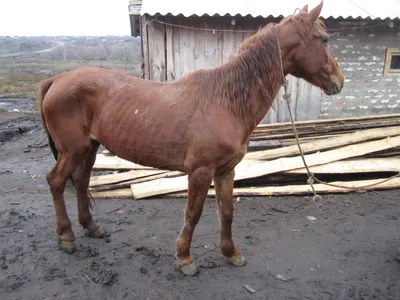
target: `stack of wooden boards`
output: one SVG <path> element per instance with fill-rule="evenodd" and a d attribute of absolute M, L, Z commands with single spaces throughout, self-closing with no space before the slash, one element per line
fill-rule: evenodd
<path fill-rule="evenodd" d="M 382 116 L 295 122 L 306 161 L 312 173 L 318 178 L 332 184 L 353 188 L 368 186 L 364 190 L 400 188 L 400 176 L 381 183 L 381 181 L 400 173 L 400 113 Z M 311 187 L 307 183 L 307 173 L 298 148 L 291 123 L 260 124 L 252 134 L 248 152 L 244 158 L 236 167 L 234 196 L 297 195 L 310 193 Z M 187 197 L 187 175 L 181 172 L 161 170 L 138 165 L 115 156 L 98 153 L 94 169 L 112 171 L 112 174 L 92 176 L 89 186 L 92 196 L 102 198 L 127 198 L 136 199 L 162 197 Z M 337 193 L 352 192 L 352 189 L 336 187 L 320 183 L 313 185 L 317 193 Z M 212 185 L 209 191 L 209 196 L 216 196 Z"/>

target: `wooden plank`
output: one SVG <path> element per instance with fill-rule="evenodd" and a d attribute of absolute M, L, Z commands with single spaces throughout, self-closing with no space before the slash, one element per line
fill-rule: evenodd
<path fill-rule="evenodd" d="M 148 33 L 149 29 L 148 20 L 146 16 L 142 16 L 141 19 L 143 31 L 143 33 L 141 36 L 142 46 L 143 56 L 144 60 L 141 62 L 145 65 L 143 70 L 145 79 L 149 79 L 150 74 L 150 70 L 149 68 L 150 64 L 149 59 L 148 37 Z"/>
<path fill-rule="evenodd" d="M 385 151 L 374 153 L 373 157 L 376 158 L 384 158 L 391 157 L 395 156 L 400 157 L 400 153 L 399 148 L 393 148 L 389 150 L 394 150 L 392 151 Z M 366 157 L 373 156 L 368 154 L 364 156 Z M 395 151 L 396 150 L 398 151 Z"/>
<path fill-rule="evenodd" d="M 185 173 L 177 171 L 173 171 L 169 172 L 166 172 L 149 176 L 143 177 L 111 184 L 103 185 L 92 187 L 90 187 L 90 190 L 101 191 L 116 189 L 127 188 L 125 187 L 130 188 L 131 185 L 135 183 L 139 183 L 158 179 L 163 178 L 170 178 L 185 175 Z"/>
<path fill-rule="evenodd" d="M 331 134 L 339 134 L 359 130 L 378 128 L 391 127 L 395 126 L 400 127 L 400 120 L 391 121 L 380 123 L 373 123 L 375 122 L 354 125 L 354 124 L 329 125 L 328 127 L 322 126 L 318 126 L 299 128 L 297 125 L 296 127 L 299 137 L 306 136 L 311 136 Z M 276 130 L 267 132 L 263 131 L 253 131 L 251 135 L 251 140 L 264 140 L 288 138 L 292 138 L 295 136 L 294 132 L 293 127 L 283 130 Z"/>
<path fill-rule="evenodd" d="M 389 136 L 394 136 L 400 134 L 400 127 L 396 126 L 398 127 L 393 127 L 374 129 L 361 130 L 357 132 L 350 134 L 323 140 L 319 140 L 314 142 L 306 143 L 301 145 L 304 154 L 326 149 L 332 148 L 368 140 L 376 139 Z M 255 160 L 268 159 L 272 159 L 286 156 L 299 154 L 298 144 L 293 145 L 281 148 L 261 151 L 258 151 L 246 154 L 244 159 Z"/>
<path fill-rule="evenodd" d="M 288 185 L 286 186 L 273 186 L 263 187 L 241 188 L 234 188 L 233 193 L 233 197 L 246 196 L 270 196 L 293 195 L 306 195 L 312 193 L 310 185 Z M 133 199 L 133 197 L 131 189 L 126 188 L 124 189 L 91 193 L 93 197 L 110 199 L 113 198 L 124 198 Z M 348 182 L 340 181 L 330 182 L 330 184 L 356 188 L 379 183 L 386 178 L 380 178 L 382 179 L 377 179 L 357 181 L 346 181 Z M 394 178 L 378 185 L 366 187 L 363 189 L 366 191 L 373 190 L 396 189 L 400 188 L 400 178 Z M 354 191 L 347 189 L 334 187 L 323 184 L 314 184 L 314 187 L 319 194 L 339 193 L 349 193 Z M 159 195 L 153 198 L 187 198 L 187 193 L 169 193 L 167 194 Z M 215 189 L 211 188 L 208 193 L 208 197 L 215 197 Z"/>
<path fill-rule="evenodd" d="M 326 164 L 315 166 L 309 168 L 310 172 L 317 174 L 335 174 L 358 173 L 383 172 L 400 172 L 400 158 L 372 158 L 370 159 L 361 159 L 349 160 L 337 161 Z M 284 174 L 307 174 L 306 168 L 302 168 L 284 172 Z"/>
<path fill-rule="evenodd" d="M 299 121 L 295 124 L 299 126 L 303 125 L 310 124 L 318 126 L 322 124 L 341 123 L 345 124 L 351 122 L 357 122 L 361 123 L 365 121 L 372 120 L 376 121 L 381 120 L 398 119 L 400 118 L 400 114 L 389 114 L 385 115 L 377 115 L 357 117 L 342 118 L 326 119 L 313 120 Z M 285 122 L 283 123 L 261 124 L 256 127 L 259 129 L 278 128 L 283 126 L 287 126 L 292 127 L 291 122 Z"/>
<path fill-rule="evenodd" d="M 400 145 L 400 136 L 394 136 L 396 137 L 382 139 L 380 140 L 345 146 L 331 150 L 305 155 L 305 159 L 309 167 L 345 159 L 360 156 L 365 154 L 392 148 Z M 279 158 L 274 160 L 263 162 L 259 162 L 253 161 L 247 164 L 243 161 L 237 165 L 235 180 L 247 179 L 283 171 L 287 171 L 304 167 L 304 165 L 300 155 L 295 157 L 283 158 Z"/>
<path fill-rule="evenodd" d="M 154 168 L 149 167 L 140 165 L 123 159 L 116 156 L 106 156 L 101 154 L 97 154 L 95 163 L 93 167 L 95 169 L 141 169 L 154 170 Z"/>
<path fill-rule="evenodd" d="M 306 195 L 312 193 L 310 185 L 288 185 L 286 186 L 273 186 L 263 187 L 241 188 L 234 188 L 233 193 L 233 197 L 246 196 L 271 196 L 294 195 Z M 328 182 L 330 184 L 355 188 L 360 188 L 365 186 L 379 183 L 386 178 L 379 178 L 381 179 L 376 179 L 356 181 L 342 181 Z M 323 184 L 314 184 L 314 187 L 317 193 L 321 194 L 334 193 L 349 193 L 355 191 L 344 188 L 334 187 Z M 400 188 L 400 178 L 394 178 L 381 184 L 363 188 L 365 191 L 374 190 L 395 189 Z M 187 197 L 187 193 L 175 193 L 164 195 L 165 198 L 183 197 Z M 210 188 L 208 195 L 210 197 L 215 197 L 215 190 Z"/>
<path fill-rule="evenodd" d="M 194 29 L 186 29 L 182 30 L 182 28 L 179 28 L 180 36 L 180 49 L 179 49 L 183 65 L 183 73 L 181 74 L 185 75 L 195 70 L 194 57 L 194 51 L 193 53 L 195 47 L 194 36 Z M 192 24 L 189 19 L 184 19 L 186 20 L 182 20 L 184 25 L 185 26 L 192 27 Z"/>
<path fill-rule="evenodd" d="M 220 51 L 218 43 L 219 43 L 219 36 L 222 34 L 217 30 L 219 26 L 219 22 L 212 18 L 213 17 L 209 17 L 205 19 L 206 28 L 209 30 L 204 31 L 206 44 L 205 45 L 205 61 L 206 63 L 205 68 L 214 68 L 222 65 L 222 59 L 221 61 Z"/>
<path fill-rule="evenodd" d="M 166 25 L 166 80 L 169 81 L 175 81 L 176 76 L 175 73 L 175 67 L 174 54 L 175 48 L 174 50 L 175 44 L 173 43 L 174 39 L 174 29 L 175 28 L 170 25 Z M 165 17 L 167 23 L 171 24 L 172 23 L 171 19 L 169 16 Z"/>
<path fill-rule="evenodd" d="M 305 155 L 305 160 L 310 167 L 348 158 L 360 156 L 369 153 L 400 146 L 400 135 L 396 137 L 375 141 L 346 146 L 341 148 L 307 155 Z M 242 161 L 236 168 L 235 181 L 252 178 L 274 173 L 292 170 L 304 167 L 303 162 L 300 156 L 286 158 L 281 158 L 270 161 L 263 162 L 255 161 Z M 137 199 L 163 194 L 182 191 L 187 189 L 188 180 L 187 176 L 172 178 L 167 178 L 131 185 L 133 196 Z"/>
<path fill-rule="evenodd" d="M 340 131 L 347 130 L 353 130 L 366 129 L 370 126 L 382 127 L 389 126 L 400 126 L 400 118 L 396 119 L 378 120 L 369 120 L 361 122 L 342 122 L 334 123 L 332 122 L 320 124 L 312 123 L 314 124 L 302 124 L 302 122 L 296 122 L 296 128 L 300 131 L 310 131 L 314 130 L 321 129 L 327 132 L 334 131 L 333 128 Z M 279 134 L 288 133 L 293 131 L 293 127 L 291 123 L 282 123 L 281 122 L 282 126 L 269 128 L 259 127 L 262 125 L 258 125 L 252 133 L 257 136 L 265 134 Z"/>
<path fill-rule="evenodd" d="M 250 196 L 283 195 L 301 195 L 313 193 L 309 185 L 289 185 L 288 186 L 258 187 L 250 189 L 246 188 L 237 188 L 234 192 L 234 196 Z M 368 180 L 356 181 L 349 181 L 345 182 L 341 181 L 330 182 L 330 184 L 355 188 L 359 188 L 368 185 L 376 184 L 380 182 L 385 178 Z M 314 187 L 317 193 L 348 193 L 353 191 L 345 188 L 334 187 L 323 184 L 314 184 Z M 366 190 L 374 190 L 389 189 L 400 188 L 400 178 L 395 178 L 375 186 L 367 187 L 363 188 Z"/>
<path fill-rule="evenodd" d="M 236 50 L 238 48 L 239 44 L 237 44 L 236 36 L 235 35 L 236 23 L 234 24 L 226 21 L 228 20 L 223 20 L 221 27 L 221 28 L 225 31 L 221 32 L 222 37 L 221 40 L 222 63 L 227 63 L 232 52 Z"/>
<path fill-rule="evenodd" d="M 113 174 L 102 175 L 98 176 L 92 176 L 90 179 L 89 187 L 93 187 L 102 185 L 106 185 L 115 184 L 120 182 L 127 181 L 139 178 L 146 177 L 153 175 L 168 172 L 165 170 L 158 170 L 156 169 L 152 170 L 148 170 L 144 169 L 146 170 L 132 170 L 130 171 Z"/>
<path fill-rule="evenodd" d="M 131 184 L 131 188 L 135 199 L 145 198 L 151 196 L 159 194 L 163 194 L 170 193 L 178 191 L 187 190 L 188 184 L 188 175 L 183 175 L 185 176 L 181 176 L 170 178 L 163 178 L 155 180 L 148 181 L 140 183 L 135 183 Z M 242 161 L 238 169 L 236 169 L 236 177 L 242 177 L 246 178 L 245 174 L 247 169 L 253 165 L 263 163 L 258 161 Z"/>
<path fill-rule="evenodd" d="M 296 121 L 312 120 L 316 120 L 320 118 L 321 101 L 323 93 L 320 88 L 316 87 L 304 80 L 304 79 L 300 78 L 298 83 L 299 85 L 299 90 L 298 94 L 300 98 L 297 102 L 296 117 Z M 302 91 L 308 91 L 305 93 Z"/>
<path fill-rule="evenodd" d="M 254 141 L 250 140 L 248 147 L 248 152 L 262 151 L 291 146 L 297 144 L 297 143 L 296 139 L 292 138 L 293 139 L 284 139 L 264 140 Z M 301 144 L 313 142 L 320 140 L 326 140 L 329 138 L 336 137 L 340 137 L 344 135 L 344 133 L 342 134 L 338 134 L 309 137 L 299 137 L 299 140 Z M 355 133 L 353 132 L 348 132 L 351 133 Z"/>
<path fill-rule="evenodd" d="M 203 68 L 207 67 L 206 66 L 205 55 L 204 50 L 205 52 L 205 33 L 203 29 L 206 27 L 206 20 L 200 19 L 197 22 L 196 27 L 200 30 L 194 30 L 194 39 L 193 54 L 194 66 L 195 70 Z"/>
<path fill-rule="evenodd" d="M 97 191 L 99 192 L 93 191 L 90 193 L 92 197 L 97 198 L 103 198 L 108 199 L 112 198 L 129 199 L 133 199 L 133 197 L 132 192 L 130 188 L 124 188 L 126 189 L 121 189 L 106 191 Z"/>
<path fill-rule="evenodd" d="M 166 74 L 165 51 L 166 47 L 165 42 L 165 25 L 155 22 L 148 26 L 148 47 L 149 63 L 150 79 L 156 81 L 166 81 Z"/>
<path fill-rule="evenodd" d="M 179 176 L 181 177 L 169 178 L 164 178 L 147 182 L 134 184 L 131 185 L 132 194 L 134 199 L 139 199 L 146 198 L 152 196 L 171 193 L 181 191 L 187 190 L 188 186 L 188 176 Z"/>
<path fill-rule="evenodd" d="M 181 56 L 182 52 L 181 51 L 183 41 L 181 41 L 181 38 L 182 32 L 187 31 L 187 29 L 177 27 L 173 27 L 172 30 L 172 34 L 173 40 L 172 42 L 174 51 L 173 54 L 173 64 L 175 79 L 176 80 L 184 76 L 183 63 L 184 65 L 183 59 Z M 185 25 L 185 24 L 181 22 L 179 18 L 174 18 L 175 22 L 171 22 L 178 25 Z"/>

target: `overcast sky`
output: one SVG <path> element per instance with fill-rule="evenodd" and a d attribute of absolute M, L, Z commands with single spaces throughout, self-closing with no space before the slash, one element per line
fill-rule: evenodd
<path fill-rule="evenodd" d="M 130 35 L 130 29 L 128 9 L 129 0 L 20 0 L 0 0 L 0 35 L 16 35 L 20 36 L 53 35 Z"/>

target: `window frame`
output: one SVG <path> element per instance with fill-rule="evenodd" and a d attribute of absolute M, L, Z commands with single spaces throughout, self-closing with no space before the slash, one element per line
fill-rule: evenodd
<path fill-rule="evenodd" d="M 400 55 L 400 48 L 386 48 L 385 55 L 384 67 L 383 72 L 383 76 L 400 76 L 400 69 L 395 71 L 391 71 L 390 67 L 391 63 L 391 58 L 392 60 L 393 55 Z"/>

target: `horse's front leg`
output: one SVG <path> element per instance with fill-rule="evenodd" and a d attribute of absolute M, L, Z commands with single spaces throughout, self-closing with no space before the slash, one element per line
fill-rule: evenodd
<path fill-rule="evenodd" d="M 190 252 L 191 243 L 194 230 L 200 219 L 203 210 L 204 202 L 213 178 L 214 170 L 208 167 L 202 167 L 188 173 L 189 186 L 188 184 L 188 198 L 185 213 L 184 223 L 180 234 L 176 241 L 176 249 L 177 265 L 184 275 L 194 276 L 198 273 L 198 269 L 192 259 Z"/>
<path fill-rule="evenodd" d="M 234 182 L 235 171 L 231 170 L 230 172 L 219 175 L 214 177 L 214 182 L 216 193 L 216 201 L 217 205 L 220 224 L 220 247 L 222 254 L 226 257 L 228 262 L 236 266 L 242 266 L 246 265 L 246 260 L 242 254 L 235 248 L 232 236 L 233 207 L 233 198 L 232 198 Z"/>

